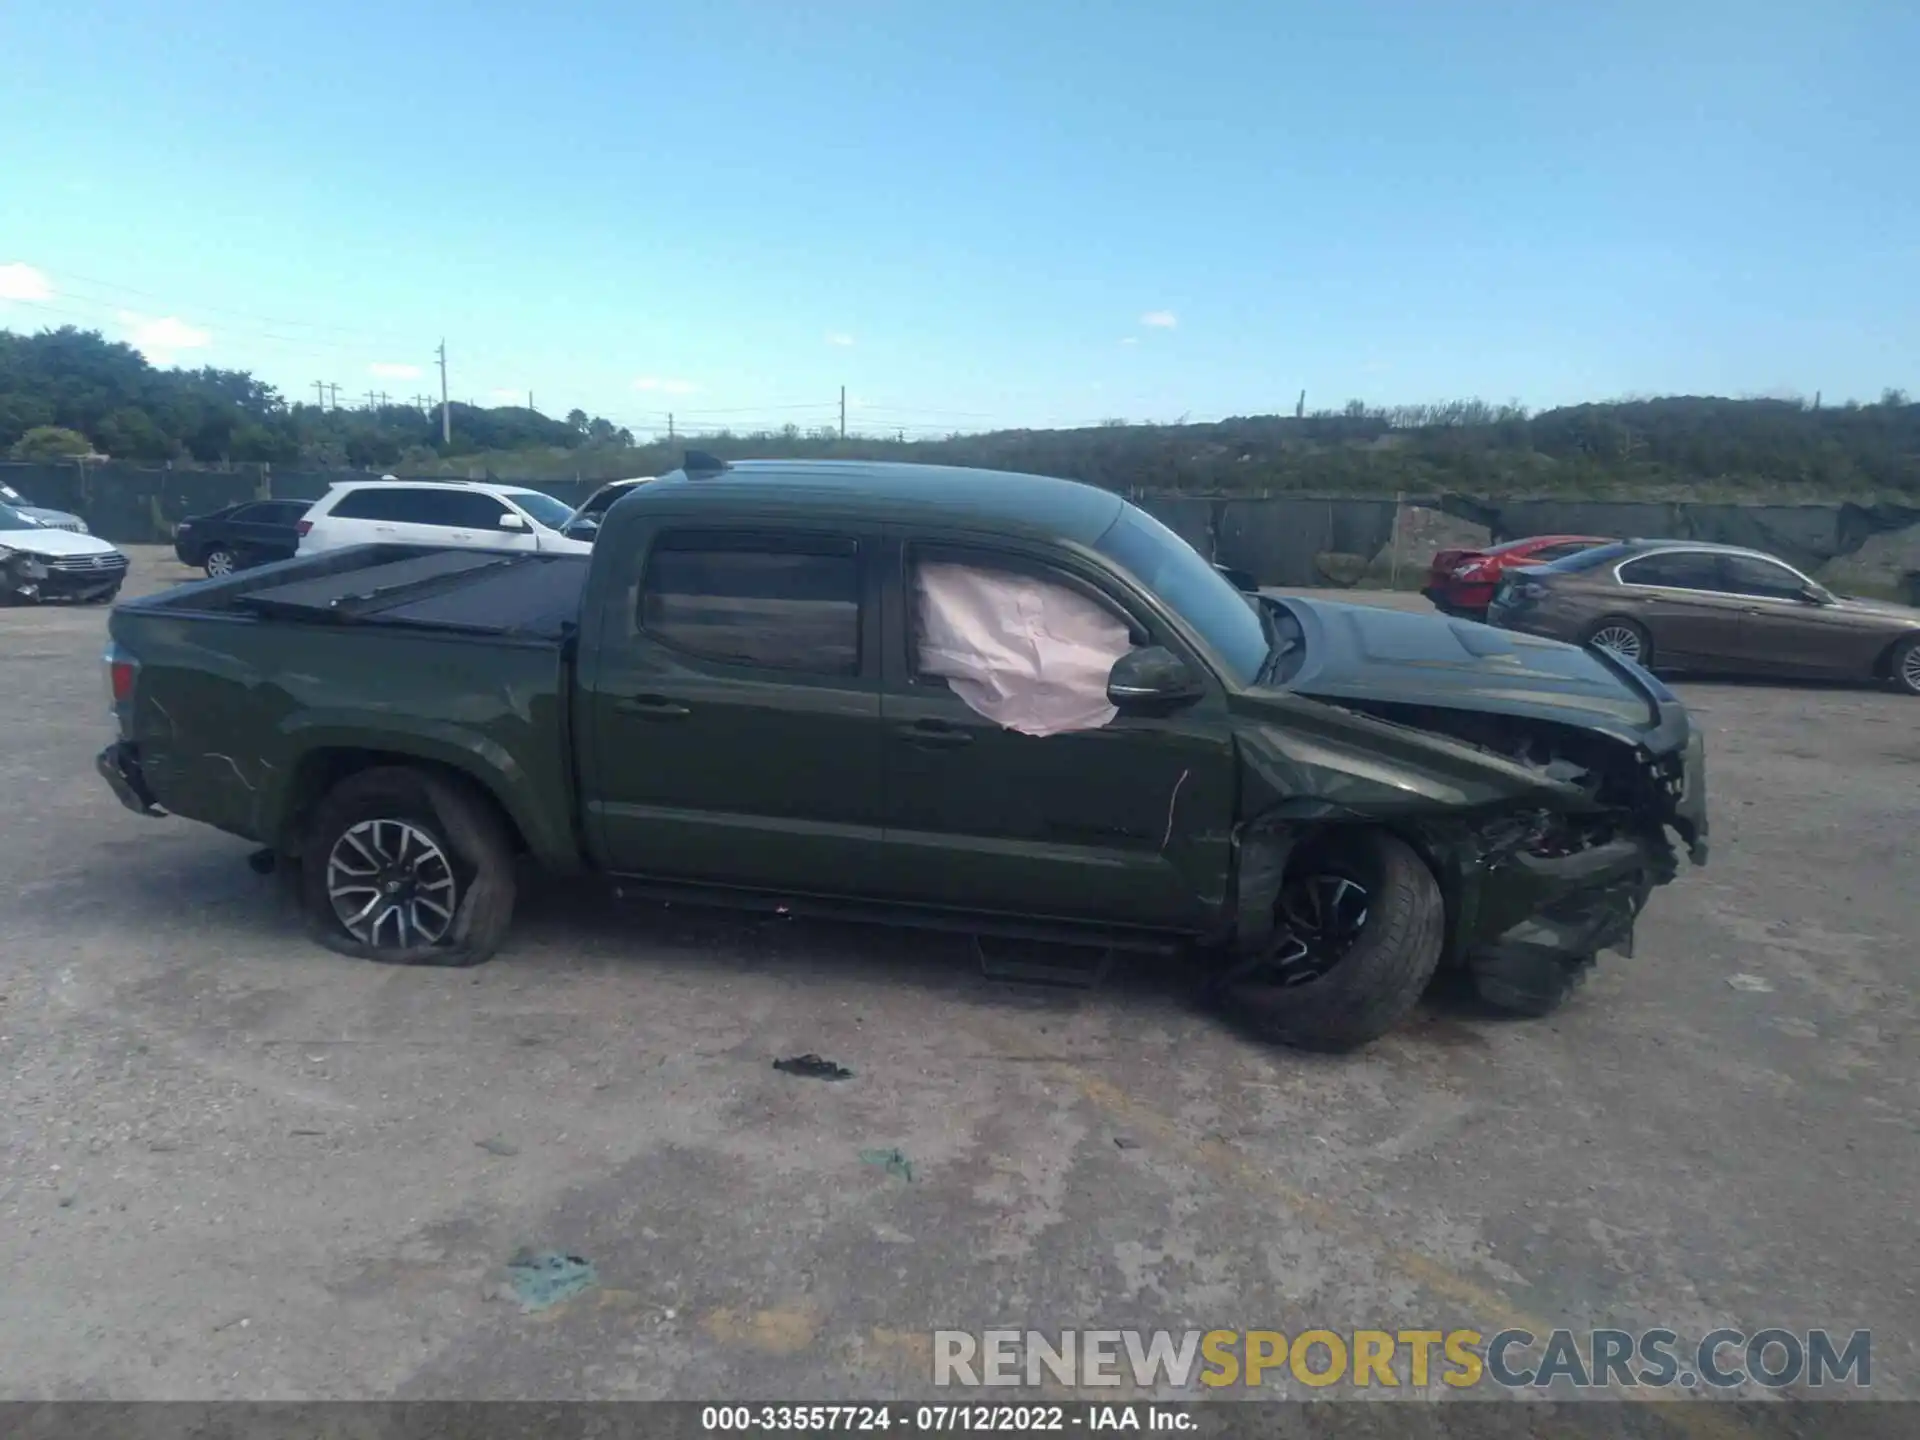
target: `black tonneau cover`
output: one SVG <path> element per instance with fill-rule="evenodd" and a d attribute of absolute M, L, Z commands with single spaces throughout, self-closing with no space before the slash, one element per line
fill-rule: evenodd
<path fill-rule="evenodd" d="M 255 590 L 233 598 L 233 605 L 267 617 L 292 620 L 422 627 L 556 640 L 576 621 L 590 556 L 463 550 L 441 550 Z"/>

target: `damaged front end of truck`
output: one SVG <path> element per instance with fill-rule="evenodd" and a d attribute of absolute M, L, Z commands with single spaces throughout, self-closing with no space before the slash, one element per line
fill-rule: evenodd
<path fill-rule="evenodd" d="M 1380 1034 L 1413 1004 L 1437 968 L 1463 969 L 1486 1002 L 1523 1015 L 1549 1012 L 1587 976 L 1600 949 L 1628 950 L 1650 892 L 1677 877 L 1681 853 L 1704 865 L 1708 844 L 1703 741 L 1682 704 L 1652 676 L 1607 657 L 1469 626 L 1451 640 L 1436 635 L 1433 617 L 1417 616 L 1425 659 L 1308 671 L 1283 689 L 1248 692 L 1236 705 L 1236 735 L 1242 762 L 1233 933 L 1219 983 L 1261 1028 L 1290 1042 L 1342 1049 Z M 1349 623 L 1345 607 L 1316 603 L 1307 625 L 1350 626 L 1346 656 L 1395 637 L 1395 623 L 1378 612 Z"/>

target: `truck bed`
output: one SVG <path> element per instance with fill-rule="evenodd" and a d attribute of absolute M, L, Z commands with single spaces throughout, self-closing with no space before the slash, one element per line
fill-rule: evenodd
<path fill-rule="evenodd" d="M 192 583 L 144 600 L 130 602 L 123 608 L 252 616 L 295 623 L 450 631 L 558 642 L 576 621 L 591 558 L 585 555 L 380 545 L 357 547 L 279 563 L 218 580 Z"/>

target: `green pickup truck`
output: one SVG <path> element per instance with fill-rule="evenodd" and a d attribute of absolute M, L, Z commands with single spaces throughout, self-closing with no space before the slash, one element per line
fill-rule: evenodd
<path fill-rule="evenodd" d="M 1655 678 L 1618 657 L 1437 616 L 1241 592 L 1180 537 L 1114 494 L 1057 478 L 898 464 L 723 462 L 694 456 L 612 506 L 590 556 L 367 545 L 194 583 L 115 607 L 106 659 L 120 739 L 99 756 L 98 770 L 129 809 L 194 819 L 257 843 L 257 864 L 287 874 L 317 940 L 349 956 L 455 966 L 487 959 L 507 935 L 520 872 L 598 872 L 631 892 L 1192 956 L 1212 996 L 1263 1034 L 1305 1047 L 1349 1048 L 1382 1034 L 1406 1015 L 1440 966 L 1464 966 L 1488 1001 L 1537 1014 L 1562 1001 L 1604 948 L 1626 944 L 1651 890 L 1677 875 L 1679 845 L 1703 864 L 1707 837 L 1701 740 L 1682 705 Z M 944 594 L 976 606 L 936 645 L 927 608 Z"/>

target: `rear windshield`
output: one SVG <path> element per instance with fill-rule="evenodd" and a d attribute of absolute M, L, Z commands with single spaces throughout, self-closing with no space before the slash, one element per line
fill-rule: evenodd
<path fill-rule="evenodd" d="M 1634 547 L 1624 543 L 1615 543 L 1597 546 L 1538 567 L 1532 572 L 1578 573 L 1621 560 L 1633 553 Z"/>

